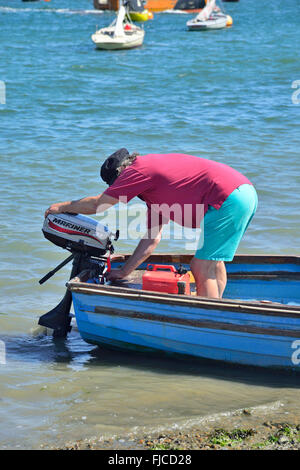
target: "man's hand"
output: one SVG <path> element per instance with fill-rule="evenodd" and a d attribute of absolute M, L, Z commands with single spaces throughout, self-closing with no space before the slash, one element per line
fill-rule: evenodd
<path fill-rule="evenodd" d="M 109 272 L 105 274 L 106 280 L 111 281 L 113 281 L 112 282 L 116 280 L 125 278 L 128 275 L 121 269 L 114 269 Z"/>
<path fill-rule="evenodd" d="M 64 212 L 63 205 L 63 203 L 54 203 L 56 204 L 52 204 L 45 212 L 45 218 L 50 214 L 58 214 Z"/>
<path fill-rule="evenodd" d="M 146 234 L 144 238 L 141 239 L 133 254 L 131 255 L 120 269 L 115 269 L 111 271 L 106 274 L 106 279 L 109 281 L 113 281 L 127 277 L 146 259 L 150 256 L 158 244 L 161 238 L 162 226 L 159 226 L 156 231 L 155 238 L 149 238 L 150 232 Z"/>

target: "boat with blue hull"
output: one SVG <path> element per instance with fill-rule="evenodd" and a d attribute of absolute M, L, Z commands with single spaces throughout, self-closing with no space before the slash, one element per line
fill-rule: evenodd
<path fill-rule="evenodd" d="M 142 290 L 142 276 L 146 268 L 146 263 L 142 264 L 127 280 L 112 284 L 97 285 L 90 279 L 83 283 L 80 275 L 68 282 L 68 287 L 72 294 L 76 320 L 80 334 L 85 341 L 105 347 L 144 351 L 156 351 L 204 358 L 246 365 L 300 370 L 300 257 L 290 256 L 238 255 L 227 265 L 228 283 L 223 299 L 210 299 L 190 295 L 170 294 L 159 292 Z M 157 254 L 150 257 L 147 263 L 158 263 L 168 265 L 181 265 L 188 269 L 192 255 L 183 255 Z M 128 259 L 128 255 L 113 257 L 112 266 L 117 268 Z"/>

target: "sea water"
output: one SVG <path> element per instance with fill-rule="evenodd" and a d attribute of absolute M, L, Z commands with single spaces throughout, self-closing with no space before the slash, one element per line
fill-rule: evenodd
<path fill-rule="evenodd" d="M 37 448 L 44 443 L 51 445 L 82 437 L 121 434 L 140 427 L 182 426 L 189 421 L 236 408 L 283 403 L 285 412 L 294 417 L 298 412 L 299 394 L 296 379 L 232 367 L 225 368 L 192 361 L 184 364 L 176 360 L 105 352 L 83 342 L 75 328 L 65 343 L 55 344 L 50 336 L 36 337 L 32 334 L 39 316 L 57 304 L 64 292 L 70 269 L 66 267 L 41 287 L 37 281 L 68 255 L 44 239 L 41 231 L 44 210 L 52 203 L 100 193 L 106 187 L 99 178 L 99 167 L 104 158 L 122 146 L 138 152 L 184 152 L 226 163 L 247 175 L 257 189 L 259 200 L 258 210 L 239 248 L 239 253 L 299 254 L 300 179 L 299 174 L 299 129 L 300 97 L 299 36 L 300 6 L 298 0 L 290 0 L 284 3 L 255 0 L 226 4 L 227 11 L 233 18 L 233 28 L 205 33 L 187 32 L 186 23 L 192 14 L 159 13 L 144 25 L 146 34 L 143 46 L 133 50 L 109 52 L 96 50 L 90 37 L 96 29 L 107 25 L 114 19 L 114 13 L 93 11 L 92 0 L 57 0 L 23 3 L 17 0 L 0 0 L 0 205 L 1 209 L 0 334 L 0 447 L 5 448 Z M 159 250 L 184 252 L 182 240 L 162 240 Z M 116 243 L 116 252 L 131 252 L 138 240 L 123 240 Z"/>

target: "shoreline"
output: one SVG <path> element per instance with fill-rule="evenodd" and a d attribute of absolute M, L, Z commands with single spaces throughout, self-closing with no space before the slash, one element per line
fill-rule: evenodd
<path fill-rule="evenodd" d="M 52 450 L 146 450 L 162 450 L 166 451 L 175 450 L 300 450 L 300 414 L 290 414 L 281 402 L 275 402 L 269 405 L 237 410 L 233 412 L 211 415 L 199 420 L 197 424 L 192 419 L 189 425 L 180 430 L 179 426 L 167 429 L 146 431 L 142 429 L 126 434 L 107 439 L 100 437 L 87 438 L 67 443 L 61 447 L 51 447 Z"/>

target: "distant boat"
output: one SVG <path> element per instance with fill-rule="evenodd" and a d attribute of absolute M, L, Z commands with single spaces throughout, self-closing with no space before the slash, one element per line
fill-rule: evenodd
<path fill-rule="evenodd" d="M 133 24 L 128 17 L 125 7 L 121 5 L 118 12 L 117 17 L 108 27 L 102 28 L 94 33 L 91 37 L 97 48 L 100 49 L 112 50 L 133 48 L 141 46 L 143 43 L 145 33 L 143 29 Z"/>
<path fill-rule="evenodd" d="M 131 20 L 135 22 L 144 22 L 150 20 L 148 19 L 153 19 L 153 13 L 149 11 L 149 10 L 145 8 L 145 4 L 146 2 L 142 0 L 129 0 L 125 2 L 124 1 L 124 6 L 127 8 L 128 14 Z"/>
<path fill-rule="evenodd" d="M 148 11 L 153 12 L 158 12 L 168 10 L 179 10 L 193 12 L 198 12 L 205 7 L 205 0 L 147 0 L 144 6 Z M 119 0 L 93 0 L 94 8 L 100 10 L 112 10 L 117 11 L 119 7 Z"/>
<path fill-rule="evenodd" d="M 216 0 L 208 0 L 208 1 L 204 9 L 194 18 L 186 23 L 188 30 L 193 31 L 200 31 L 221 29 L 225 28 L 230 20 L 230 26 L 232 23 L 232 18 L 223 13 L 220 8 L 216 6 Z"/>

